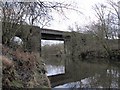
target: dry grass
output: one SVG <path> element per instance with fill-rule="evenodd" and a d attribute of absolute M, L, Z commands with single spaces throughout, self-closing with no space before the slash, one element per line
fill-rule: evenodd
<path fill-rule="evenodd" d="M 25 52 L 21 49 L 19 48 L 15 50 L 11 50 L 10 48 L 3 46 L 2 47 L 2 51 L 3 55 L 7 55 L 5 56 L 9 55 L 13 56 L 12 57 L 12 60 L 15 61 L 17 61 L 15 62 L 14 63 L 17 63 L 18 60 L 18 62 L 26 62 L 26 65 L 24 65 L 28 67 L 31 68 L 29 67 L 33 68 L 37 62 L 37 58 L 36 53 L 30 52 L 32 53 L 28 52 Z M 2 56 L 3 62 L 6 66 L 8 63 L 8 65 L 12 63 L 13 63 L 12 61 L 4 56 Z M 9 57 L 10 56 L 8 56 L 8 57 Z"/>
<path fill-rule="evenodd" d="M 31 88 L 35 87 L 39 87 L 41 88 L 45 86 L 48 87 L 50 87 L 48 78 L 43 74 L 42 70 L 45 70 L 44 66 L 42 66 L 42 62 L 40 62 L 40 58 L 39 53 L 29 52 L 25 52 L 20 48 L 19 48 L 15 50 L 13 50 L 7 47 L 3 46 L 2 47 L 2 52 L 4 56 L 1 55 L 0 57 L 3 63 L 3 86 L 6 87 L 12 87 L 10 86 L 17 87 L 27 87 Z"/>
<path fill-rule="evenodd" d="M 7 57 L 3 56 L 0 55 L 0 58 L 3 58 L 1 59 L 0 60 L 2 60 L 3 65 L 4 65 L 9 68 L 13 66 L 13 62 L 9 59 Z"/>
<path fill-rule="evenodd" d="M 32 67 L 31 68 L 34 67 L 37 62 L 37 55 L 36 57 L 35 53 L 32 52 L 32 53 L 20 51 L 18 48 L 15 52 L 14 50 L 12 54 L 14 58 L 12 59 L 16 59 L 16 57 L 18 61 L 19 60 L 22 62 L 26 62 L 27 67 L 30 67 L 28 68 Z"/>

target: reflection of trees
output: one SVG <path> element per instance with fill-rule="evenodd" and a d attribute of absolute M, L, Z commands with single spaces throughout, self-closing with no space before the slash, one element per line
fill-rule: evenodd
<path fill-rule="evenodd" d="M 111 65 L 92 63 L 82 62 L 78 63 L 78 61 L 76 65 L 72 65 L 70 69 L 71 70 L 71 74 L 70 74 L 73 79 L 73 81 L 80 81 L 79 83 L 81 84 L 78 86 L 82 87 L 95 88 L 101 88 L 99 87 L 108 88 L 116 88 L 120 87 L 120 68 L 118 67 L 116 67 Z M 77 83 L 73 85 L 72 83 L 72 87 L 76 88 L 76 86 L 78 83 Z M 73 62 L 72 64 L 74 64 Z M 71 85 L 70 83 L 69 85 Z M 85 83 L 86 82 L 88 83 Z"/>
<path fill-rule="evenodd" d="M 44 59 L 46 63 L 51 64 L 57 64 L 57 65 L 65 63 L 64 62 L 64 58 L 63 60 L 64 52 L 64 45 L 62 44 L 54 44 L 50 45 L 48 44 L 43 46 L 42 47 L 42 56 Z"/>
<path fill-rule="evenodd" d="M 118 86 L 120 89 L 120 68 L 119 66 L 118 73 L 118 77 L 119 75 L 118 80 Z"/>
<path fill-rule="evenodd" d="M 97 87 L 110 88 L 116 88 L 120 86 L 118 86 L 119 82 L 118 80 L 119 80 L 118 74 L 118 70 L 116 69 L 112 69 L 114 68 L 108 67 L 110 68 L 106 70 L 108 71 L 105 70 L 101 72 L 100 73 L 95 75 L 95 76 L 89 78 L 88 82 L 89 82 L 90 87 L 97 88 Z"/>

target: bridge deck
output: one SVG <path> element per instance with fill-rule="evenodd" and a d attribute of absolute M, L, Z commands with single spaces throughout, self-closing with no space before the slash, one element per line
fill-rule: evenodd
<path fill-rule="evenodd" d="M 42 34 L 51 34 L 58 35 L 62 35 L 67 32 L 64 31 L 60 31 L 58 30 L 48 29 L 42 28 L 41 31 Z"/>
<path fill-rule="evenodd" d="M 49 29 L 41 29 L 41 39 L 48 40 L 55 40 L 64 41 L 64 37 L 66 36 L 70 36 L 69 32 L 62 31 Z"/>

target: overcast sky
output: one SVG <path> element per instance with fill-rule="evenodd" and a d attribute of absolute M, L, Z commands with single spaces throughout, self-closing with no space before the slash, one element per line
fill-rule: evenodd
<path fill-rule="evenodd" d="M 69 19 L 65 18 L 60 18 L 62 17 L 56 14 L 54 14 L 54 18 L 55 20 L 51 22 L 51 26 L 47 27 L 48 28 L 55 29 L 63 31 L 67 31 L 68 30 L 68 26 L 70 26 L 74 25 L 75 21 L 76 22 L 80 25 L 82 25 L 80 26 L 87 24 L 88 22 L 89 24 L 91 20 L 92 21 L 96 19 L 96 17 L 94 15 L 94 9 L 93 11 L 92 6 L 94 6 L 96 4 L 101 3 L 105 3 L 103 4 L 107 3 L 107 0 L 50 0 L 51 1 L 58 1 L 68 3 L 73 3 L 73 5 L 77 5 L 75 6 L 79 8 L 76 8 L 84 14 L 81 14 L 74 11 L 70 11 L 69 9 L 69 11 L 65 13 L 68 18 Z M 118 0 L 114 0 L 112 1 L 118 2 Z M 45 0 L 47 1 L 49 1 L 47 0 Z"/>
<path fill-rule="evenodd" d="M 94 10 L 91 8 L 96 4 L 101 3 L 106 4 L 108 0 L 50 0 L 51 1 L 58 1 L 68 3 L 72 3 L 78 7 L 78 10 L 82 12 L 84 14 L 77 13 L 74 11 L 68 11 L 66 14 L 66 15 L 68 18 L 69 19 L 60 18 L 62 17 L 56 14 L 52 14 L 54 15 L 54 18 L 55 20 L 51 22 L 51 26 L 47 27 L 44 28 L 49 28 L 62 31 L 69 31 L 68 28 L 68 26 L 74 26 L 75 22 L 82 26 L 87 24 L 94 20 L 96 20 L 96 18 L 94 14 Z M 63 41 L 61 42 L 57 41 L 53 42 L 55 41 L 44 41 L 43 39 L 42 44 L 42 45 L 53 43 L 63 43 Z M 114 0 L 113 1 L 117 2 L 120 0 Z M 45 0 L 47 1 L 49 1 L 47 0 Z"/>

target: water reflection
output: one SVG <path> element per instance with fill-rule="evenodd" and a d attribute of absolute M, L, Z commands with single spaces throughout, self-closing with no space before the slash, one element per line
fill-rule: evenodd
<path fill-rule="evenodd" d="M 80 82 L 78 80 L 77 82 L 73 82 L 67 83 L 63 85 L 60 85 L 53 88 L 80 88 Z"/>
<path fill-rule="evenodd" d="M 54 87 L 55 88 L 120 88 L 119 84 L 120 82 L 118 79 L 120 78 L 120 74 L 119 73 L 119 77 L 114 77 L 115 72 L 112 77 L 112 74 L 110 78 L 109 77 L 105 77 L 101 75 L 94 75 L 96 76 L 86 78 L 79 81 L 74 82 L 70 82 L 65 84 Z"/>
<path fill-rule="evenodd" d="M 46 65 L 47 71 L 47 76 L 55 75 L 58 74 L 65 73 L 65 67 L 62 65 L 57 66 L 59 65 L 55 66 L 57 65 Z"/>
<path fill-rule="evenodd" d="M 80 61 L 76 62 L 72 62 L 68 64 L 70 65 L 66 67 L 70 72 L 69 74 L 70 79 L 72 79 L 72 81 L 65 83 L 64 83 L 61 85 L 54 87 L 55 88 L 120 88 L 120 67 L 119 67 L 120 65 L 117 66 L 117 65 L 105 63 L 91 63 L 86 61 L 82 62 L 84 61 Z M 51 75 L 60 73 L 64 73 L 64 69 L 66 68 L 62 65 L 47 65 L 48 74 L 46 75 Z"/>

